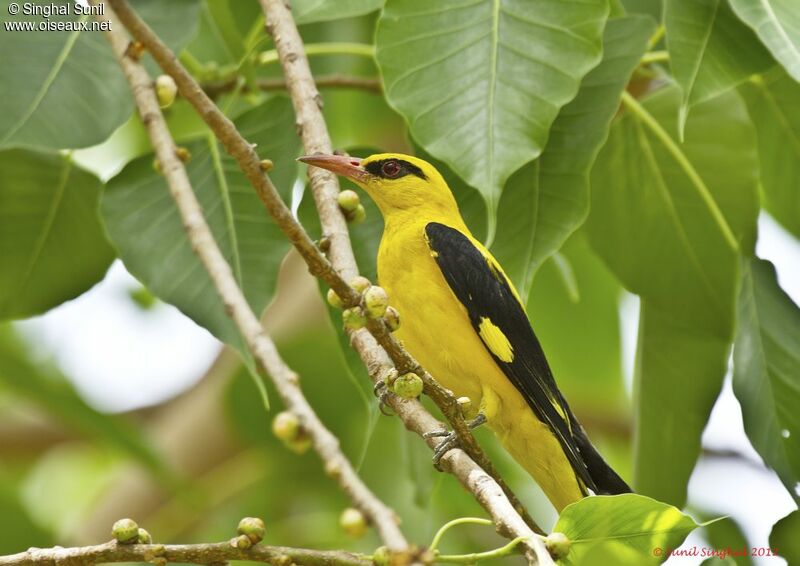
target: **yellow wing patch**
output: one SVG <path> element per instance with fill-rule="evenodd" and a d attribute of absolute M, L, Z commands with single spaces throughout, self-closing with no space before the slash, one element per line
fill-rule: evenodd
<path fill-rule="evenodd" d="M 479 327 L 479 335 L 491 352 L 500 360 L 507 363 L 511 363 L 514 358 L 513 348 L 508 339 L 499 327 L 492 323 L 490 319 L 486 317 L 481 317 L 481 321 Z"/>

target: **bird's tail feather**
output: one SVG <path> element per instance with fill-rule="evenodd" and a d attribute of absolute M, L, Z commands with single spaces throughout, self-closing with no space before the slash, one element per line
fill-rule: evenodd
<path fill-rule="evenodd" d="M 579 422 L 571 414 L 573 437 L 580 451 L 582 458 L 597 489 L 597 494 L 604 495 L 613 495 L 633 492 L 627 484 L 605 461 L 592 444 Z"/>

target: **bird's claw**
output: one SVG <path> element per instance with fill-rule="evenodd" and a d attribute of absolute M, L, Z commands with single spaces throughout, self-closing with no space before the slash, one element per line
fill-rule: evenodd
<path fill-rule="evenodd" d="M 387 402 L 390 392 L 385 381 L 378 381 L 373 388 L 373 392 L 379 401 L 379 411 L 385 416 L 393 416 L 393 413 L 388 406 Z"/>
<path fill-rule="evenodd" d="M 430 431 L 422 434 L 424 439 L 441 437 L 445 437 L 452 433 L 450 430 L 444 429 L 440 429 L 438 430 Z"/>
<path fill-rule="evenodd" d="M 460 440 L 456 431 L 449 431 L 445 429 L 440 429 L 427 432 L 423 434 L 423 438 L 444 438 L 434 449 L 433 459 L 433 464 L 436 469 L 441 471 L 440 464 L 441 459 L 449 450 L 458 446 L 460 442 Z M 479 413 L 476 417 L 466 423 L 469 430 L 473 430 L 486 422 L 486 418 L 483 413 Z"/>
<path fill-rule="evenodd" d="M 441 472 L 440 462 L 444 455 L 452 449 L 458 446 L 460 442 L 458 435 L 455 431 L 448 432 L 446 431 L 433 431 L 431 432 L 438 433 L 444 432 L 444 435 L 432 435 L 429 437 L 443 436 L 443 440 L 435 447 L 432 460 L 434 467 Z"/>

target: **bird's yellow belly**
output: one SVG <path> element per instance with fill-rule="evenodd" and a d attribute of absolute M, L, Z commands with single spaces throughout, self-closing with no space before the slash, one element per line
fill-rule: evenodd
<path fill-rule="evenodd" d="M 395 248 L 390 250 L 382 243 L 378 260 L 379 283 L 387 290 L 392 305 L 400 311 L 401 325 L 396 334 L 411 354 L 443 385 L 456 395 L 469 397 L 475 412 L 480 409 L 486 417 L 489 425 L 508 451 L 534 478 L 558 510 L 583 496 L 572 469 L 557 440 L 546 426 L 538 419 L 522 396 L 496 364 L 472 326 L 466 310 L 451 291 L 426 245 L 420 229 L 420 236 L 404 238 L 395 237 L 390 240 Z"/>

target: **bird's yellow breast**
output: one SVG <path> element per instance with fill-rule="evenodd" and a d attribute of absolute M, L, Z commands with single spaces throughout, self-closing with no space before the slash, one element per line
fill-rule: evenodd
<path fill-rule="evenodd" d="M 462 353 L 467 351 L 482 352 L 484 348 L 478 337 L 472 329 L 466 311 L 453 294 L 433 258 L 424 238 L 424 223 L 404 224 L 396 229 L 389 223 L 382 239 L 378 257 L 378 276 L 380 284 L 388 291 L 391 303 L 401 312 L 402 323 L 397 335 L 421 364 L 434 374 L 443 385 L 460 396 L 470 396 L 475 407 L 483 396 L 478 382 L 463 375 Z M 490 357 L 477 355 L 484 371 L 496 371 Z"/>

